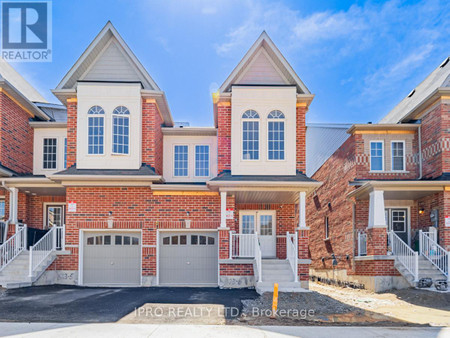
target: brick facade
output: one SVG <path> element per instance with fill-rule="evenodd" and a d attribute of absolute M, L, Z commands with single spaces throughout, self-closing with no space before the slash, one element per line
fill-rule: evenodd
<path fill-rule="evenodd" d="M 306 171 L 306 125 L 305 121 L 306 113 L 308 108 L 305 106 L 297 106 L 296 109 L 296 170 L 305 173 Z"/>
<path fill-rule="evenodd" d="M 30 174 L 33 170 L 33 139 L 34 135 L 33 130 L 29 124 L 30 115 L 4 92 L 0 90 L 0 129 L 1 133 L 0 142 L 0 164 L 20 174 Z"/>
<path fill-rule="evenodd" d="M 218 122 L 218 132 L 217 136 L 218 148 L 218 174 L 226 170 L 231 170 L 231 104 L 227 102 L 220 102 L 217 108 L 218 112 L 217 116 Z"/>
<path fill-rule="evenodd" d="M 76 163 L 77 141 L 77 103 L 76 99 L 72 98 L 67 100 L 67 169 Z"/>
<path fill-rule="evenodd" d="M 142 106 L 142 163 L 154 168 L 157 174 L 162 174 L 163 156 L 163 139 L 162 130 L 163 120 L 156 103 L 154 99 L 143 99 Z"/>

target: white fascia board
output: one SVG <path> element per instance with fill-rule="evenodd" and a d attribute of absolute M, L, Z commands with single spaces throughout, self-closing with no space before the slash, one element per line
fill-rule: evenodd
<path fill-rule="evenodd" d="M 153 184 L 152 186 L 152 190 L 159 191 L 175 191 L 173 190 L 180 191 L 210 191 L 210 189 L 205 185 L 185 184 L 172 184 L 168 183 L 166 184 Z"/>

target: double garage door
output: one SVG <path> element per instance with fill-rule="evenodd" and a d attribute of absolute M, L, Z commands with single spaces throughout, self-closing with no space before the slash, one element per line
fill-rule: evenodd
<path fill-rule="evenodd" d="M 218 247 L 217 232 L 161 232 L 159 242 L 159 283 L 162 285 L 212 285 L 217 286 L 218 280 Z"/>
<path fill-rule="evenodd" d="M 218 280 L 218 243 L 217 232 L 159 232 L 159 284 L 164 285 L 212 285 L 217 286 Z M 82 281 L 84 285 L 132 285 L 137 286 L 141 284 L 141 234 L 137 232 L 89 232 L 84 232 L 83 245 L 83 274 Z"/>
<path fill-rule="evenodd" d="M 83 260 L 83 284 L 90 285 L 141 285 L 141 240 L 140 233 L 134 232 L 123 232 L 125 233 L 113 232 L 110 233 L 104 232 L 95 233 L 87 231 L 84 235 Z"/>

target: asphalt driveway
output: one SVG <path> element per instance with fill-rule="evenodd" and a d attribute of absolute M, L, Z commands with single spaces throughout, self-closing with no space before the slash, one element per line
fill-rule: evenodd
<path fill-rule="evenodd" d="M 164 287 L 144 288 L 88 288 L 68 286 L 41 286 L 10 290 L 0 290 L 0 321 L 31 322 L 97 323 L 108 322 L 115 322 L 132 313 L 145 304 L 211 304 L 222 305 L 227 308 L 242 309 L 241 299 L 254 299 L 258 297 L 257 293 L 253 290 L 243 289 L 222 290 L 217 288 L 168 288 Z M 225 314 L 226 319 L 231 319 L 239 314 L 234 311 Z"/>

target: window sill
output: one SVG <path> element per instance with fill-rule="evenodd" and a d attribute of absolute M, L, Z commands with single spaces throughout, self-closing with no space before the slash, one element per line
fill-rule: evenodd
<path fill-rule="evenodd" d="M 384 171 L 370 170 L 369 173 L 374 174 L 407 174 L 411 172 L 409 171 Z"/>

